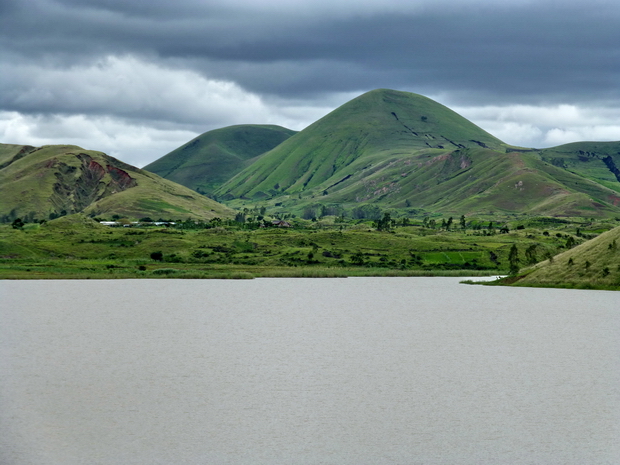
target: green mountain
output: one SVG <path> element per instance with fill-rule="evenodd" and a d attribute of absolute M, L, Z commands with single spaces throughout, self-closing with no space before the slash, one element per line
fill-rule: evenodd
<path fill-rule="evenodd" d="M 508 282 L 518 286 L 568 287 L 570 288 L 609 289 L 620 290 L 620 227 L 616 227 L 574 248 L 557 255 L 551 259 L 542 262 L 521 271 L 521 276 L 514 278 L 508 278 Z"/>
<path fill-rule="evenodd" d="M 614 173 L 620 165 L 618 143 L 585 143 L 540 150 L 511 147 L 444 106 L 420 95 L 382 89 L 366 93 L 340 107 L 263 155 L 215 191 L 217 198 L 237 206 L 253 202 L 280 207 L 283 212 L 334 205 L 350 208 L 366 203 L 379 205 L 384 208 L 410 208 L 458 214 L 487 213 L 493 212 L 575 216 L 604 216 L 620 213 L 620 183 Z"/>
<path fill-rule="evenodd" d="M 147 166 L 145 172 L 102 154 L 70 146 L 39 147 L 0 144 L 0 219 L 5 221 L 20 217 L 42 219 L 68 213 L 83 212 L 102 216 L 114 214 L 130 217 L 203 218 L 232 216 L 232 211 L 196 193 L 204 193 L 237 208 L 259 204 L 269 208 L 270 214 L 300 214 L 307 218 L 327 214 L 339 214 L 363 208 L 434 212 L 455 215 L 494 214 L 522 214 L 593 217 L 620 216 L 620 142 L 581 142 L 545 149 L 511 147 L 446 107 L 418 94 L 381 89 L 358 96 L 298 133 L 278 126 L 247 125 L 233 126 L 207 132 Z"/>
<path fill-rule="evenodd" d="M 620 142 L 576 142 L 538 151 L 543 160 L 601 184 L 620 192 Z"/>
<path fill-rule="evenodd" d="M 67 214 L 81 212 L 91 216 L 106 216 L 117 215 L 131 219 L 146 217 L 172 219 L 227 217 L 233 216 L 233 211 L 185 187 L 164 179 L 152 173 L 133 167 L 103 153 L 86 150 L 76 146 L 62 146 L 58 145 L 38 147 L 0 144 L 0 219 L 5 222 L 19 217 L 28 220 L 53 218 Z"/>
<path fill-rule="evenodd" d="M 442 153 L 448 150 L 471 147 L 490 147 L 496 149 L 503 147 L 502 142 L 451 110 L 425 97 L 414 94 L 381 89 L 369 92 L 343 105 L 264 155 L 217 191 L 218 195 L 234 198 L 240 197 L 257 198 L 285 193 L 290 194 L 316 189 L 329 189 L 361 170 L 377 166 L 392 157 L 403 157 L 422 150 L 431 153 Z"/>
<path fill-rule="evenodd" d="M 206 132 L 148 165 L 143 168 L 154 173 L 204 194 L 210 195 L 218 187 L 251 163 L 252 159 L 272 149 L 296 133 L 296 131 L 273 125 L 237 125 Z"/>

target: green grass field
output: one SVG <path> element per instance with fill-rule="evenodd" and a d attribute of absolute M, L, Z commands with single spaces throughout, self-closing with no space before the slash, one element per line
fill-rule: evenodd
<path fill-rule="evenodd" d="M 410 220 L 408 225 L 392 225 L 389 231 L 378 231 L 371 222 L 336 222 L 331 218 L 316 222 L 298 220 L 291 228 L 258 228 L 233 222 L 203 223 L 185 222 L 172 227 L 105 227 L 83 215 L 72 215 L 41 224 L 27 224 L 15 230 L 11 225 L 0 225 L 0 279 L 93 278 L 102 279 L 125 278 L 249 278 L 258 277 L 431 276 L 477 276 L 507 274 L 509 267 L 508 255 L 513 243 L 518 247 L 521 266 L 540 261 L 565 250 L 569 240 L 579 244 L 601 232 L 611 229 L 617 222 L 592 222 L 585 220 L 550 222 L 527 219 L 504 224 L 508 231 L 501 234 L 497 228 L 489 229 L 486 221 L 469 219 L 465 230 L 456 227 L 451 230 L 424 227 L 421 220 Z"/>

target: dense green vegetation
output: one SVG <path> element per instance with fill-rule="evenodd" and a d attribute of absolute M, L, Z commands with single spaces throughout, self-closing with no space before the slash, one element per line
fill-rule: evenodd
<path fill-rule="evenodd" d="M 257 209 L 238 221 L 214 219 L 207 221 L 185 221 L 169 226 L 140 225 L 112 227 L 102 225 L 84 215 L 71 215 L 41 224 L 15 222 L 0 226 L 0 277 L 8 279 L 79 278 L 247 278 L 263 276 L 297 276 L 320 277 L 353 276 L 410 276 L 433 275 L 472 276 L 507 274 L 512 267 L 511 248 L 516 247 L 520 266 L 543 260 L 617 225 L 619 221 L 563 220 L 548 218 L 497 219 L 493 221 L 480 218 L 392 218 L 389 213 L 374 221 L 327 217 L 317 221 L 292 220 L 291 227 L 276 226 Z"/>

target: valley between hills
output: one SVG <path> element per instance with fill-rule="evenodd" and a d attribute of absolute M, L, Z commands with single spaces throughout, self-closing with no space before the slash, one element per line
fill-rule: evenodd
<path fill-rule="evenodd" d="M 72 146 L 0 145 L 0 278 L 251 277 L 266 276 L 447 275 L 509 274 L 505 284 L 620 289 L 620 253 L 616 252 L 620 233 L 620 142 L 580 142 L 542 149 L 509 146 L 443 105 L 416 94 L 380 89 L 361 95 L 299 132 L 272 125 L 238 125 L 206 132 L 140 170 L 103 153 Z M 103 226 L 101 221 L 114 221 L 117 227 Z"/>

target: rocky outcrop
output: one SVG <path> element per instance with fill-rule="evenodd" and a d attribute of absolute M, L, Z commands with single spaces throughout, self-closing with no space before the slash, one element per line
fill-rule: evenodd
<path fill-rule="evenodd" d="M 83 153 L 75 155 L 82 163 L 77 167 L 59 161 L 52 167 L 56 169 L 55 175 L 57 180 L 53 187 L 53 192 L 50 199 L 57 214 L 80 212 L 93 203 L 109 195 L 123 191 L 137 185 L 137 181 L 124 170 L 109 164 L 104 167 L 90 156 Z"/>
<path fill-rule="evenodd" d="M 616 179 L 620 182 L 620 169 L 616 166 L 612 157 L 608 155 L 608 156 L 602 159 L 605 164 L 610 171 L 615 175 Z"/>
<path fill-rule="evenodd" d="M 110 175 L 112 179 L 110 186 L 114 186 L 118 192 L 123 191 L 129 188 L 136 186 L 136 181 L 125 171 L 121 169 L 111 165 L 107 165 L 107 171 Z"/>

